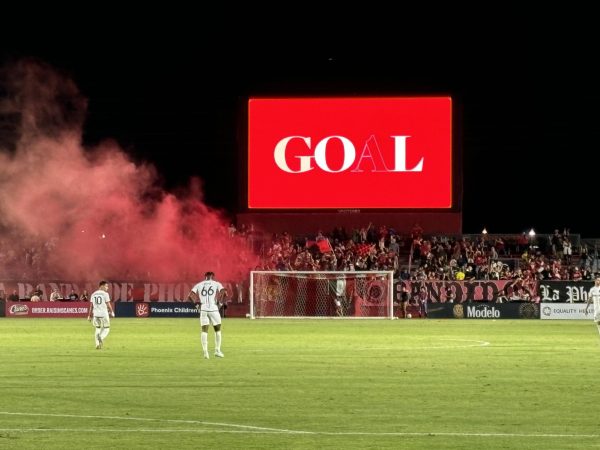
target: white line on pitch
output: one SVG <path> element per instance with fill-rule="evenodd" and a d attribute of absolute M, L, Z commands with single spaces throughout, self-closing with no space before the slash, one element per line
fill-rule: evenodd
<path fill-rule="evenodd" d="M 600 434 L 572 434 L 562 433 L 558 434 L 546 433 L 503 433 L 433 432 L 347 432 L 303 431 L 268 429 L 250 430 L 193 429 L 164 429 L 148 428 L 128 429 L 100 428 L 0 428 L 0 432 L 18 432 L 22 433 L 33 432 L 57 432 L 114 433 L 209 433 L 236 434 L 301 434 L 331 436 L 424 436 L 432 437 L 434 436 L 451 437 L 494 437 L 517 438 L 599 438 Z"/>
<path fill-rule="evenodd" d="M 468 437 L 515 437 L 582 438 L 599 438 L 600 434 L 576 434 L 562 433 L 558 434 L 546 433 L 506 433 L 430 432 L 335 432 L 294 430 L 225 423 L 177 419 L 164 419 L 112 416 L 83 415 L 67 414 L 35 413 L 11 412 L 0 411 L 0 415 L 31 416 L 58 417 L 140 421 L 210 425 L 225 427 L 239 428 L 242 430 L 230 430 L 212 429 L 208 430 L 188 429 L 132 429 L 104 428 L 100 429 L 90 428 L 83 429 L 63 428 L 0 428 L 4 432 L 128 432 L 146 432 L 169 433 L 183 432 L 198 433 L 210 432 L 223 433 L 288 434 L 301 434 L 335 436 L 445 436 Z"/>
<path fill-rule="evenodd" d="M 38 416 L 53 417 L 87 418 L 94 419 L 122 420 L 143 421 L 163 422 L 170 423 L 181 423 L 207 425 L 211 425 L 251 429 L 267 431 L 286 432 L 291 431 L 264 427 L 259 427 L 247 425 L 230 424 L 226 423 L 200 421 L 194 420 L 172 419 L 164 419 L 144 418 L 132 417 L 110 416 L 85 415 L 63 414 L 41 413 L 5 412 L 0 411 L 0 415 Z"/>

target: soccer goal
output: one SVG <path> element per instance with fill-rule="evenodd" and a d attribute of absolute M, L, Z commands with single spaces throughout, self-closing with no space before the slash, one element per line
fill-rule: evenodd
<path fill-rule="evenodd" d="M 250 318 L 386 318 L 393 319 L 393 271 L 331 271 L 325 272 L 303 271 L 250 271 Z"/>

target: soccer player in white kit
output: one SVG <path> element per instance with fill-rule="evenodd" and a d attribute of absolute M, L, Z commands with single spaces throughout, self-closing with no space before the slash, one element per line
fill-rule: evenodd
<path fill-rule="evenodd" d="M 188 297 L 194 303 L 199 302 L 200 308 L 201 340 L 204 358 L 209 360 L 208 345 L 208 330 L 209 324 L 212 324 L 215 334 L 215 357 L 225 357 L 221 350 L 221 344 L 222 340 L 221 333 L 221 317 L 219 311 L 219 306 L 221 302 L 226 296 L 226 291 L 222 284 L 214 279 L 214 272 L 205 272 L 205 280 L 200 282 L 193 287 Z"/>
<path fill-rule="evenodd" d="M 586 305 L 585 314 L 588 314 L 589 305 L 593 302 L 594 310 L 594 321 L 597 325 L 600 334 L 600 278 L 595 278 L 595 284 L 590 290 L 588 294 L 588 300 Z"/>
<path fill-rule="evenodd" d="M 343 316 L 344 312 L 342 302 L 344 300 L 346 292 L 346 279 L 342 276 L 338 276 L 335 282 L 335 300 L 334 300 L 336 311 L 336 316 Z"/>
<path fill-rule="evenodd" d="M 103 280 L 99 282 L 99 289 L 92 293 L 90 297 L 90 306 L 87 319 L 89 320 L 93 319 L 92 323 L 96 329 L 95 336 L 96 349 L 101 349 L 104 341 L 110 332 L 110 320 L 109 315 L 115 317 L 114 311 L 111 304 L 110 297 L 108 293 L 108 282 Z"/>

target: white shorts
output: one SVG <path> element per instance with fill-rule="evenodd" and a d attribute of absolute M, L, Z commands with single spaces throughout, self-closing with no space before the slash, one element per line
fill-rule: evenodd
<path fill-rule="evenodd" d="M 214 326 L 216 325 L 220 325 L 221 323 L 221 317 L 218 310 L 216 311 L 201 311 L 200 316 L 200 322 L 201 326 L 205 326 L 211 324 Z"/>
<path fill-rule="evenodd" d="M 110 326 L 110 320 L 108 316 L 100 317 L 93 316 L 93 322 L 92 320 L 93 325 L 97 328 L 109 328 Z"/>

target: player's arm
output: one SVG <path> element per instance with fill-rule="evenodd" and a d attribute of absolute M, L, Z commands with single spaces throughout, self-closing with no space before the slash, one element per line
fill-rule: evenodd
<path fill-rule="evenodd" d="M 90 321 L 92 316 L 94 306 L 93 302 L 88 302 L 89 304 L 89 306 L 87 320 Z"/>
<path fill-rule="evenodd" d="M 108 311 L 109 311 L 110 316 L 115 317 L 115 315 L 114 310 L 112 306 L 112 302 L 108 301 L 106 303 Z"/>
<path fill-rule="evenodd" d="M 200 307 L 199 298 L 198 294 L 193 290 L 191 290 L 187 297 L 187 300 L 192 302 L 194 305 L 197 310 Z"/>
<path fill-rule="evenodd" d="M 588 313 L 589 306 L 592 301 L 592 292 L 593 288 L 589 291 L 588 295 L 588 299 L 586 305 L 585 311 L 585 315 L 589 314 Z"/>

